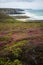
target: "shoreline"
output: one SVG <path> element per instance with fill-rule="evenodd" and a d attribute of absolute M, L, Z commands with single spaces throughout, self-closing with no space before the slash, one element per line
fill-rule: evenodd
<path fill-rule="evenodd" d="M 23 21 L 35 20 L 43 20 L 43 16 L 39 16 L 33 17 L 29 15 L 23 14 L 16 14 L 14 15 L 8 15 L 10 16 L 16 19 L 16 20 Z"/>

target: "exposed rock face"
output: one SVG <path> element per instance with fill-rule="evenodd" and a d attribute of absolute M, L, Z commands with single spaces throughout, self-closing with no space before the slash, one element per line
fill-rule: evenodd
<path fill-rule="evenodd" d="M 0 8 L 0 13 L 11 14 L 23 14 L 24 12 L 23 13 L 24 10 L 23 9 L 19 9 L 7 8 Z"/>

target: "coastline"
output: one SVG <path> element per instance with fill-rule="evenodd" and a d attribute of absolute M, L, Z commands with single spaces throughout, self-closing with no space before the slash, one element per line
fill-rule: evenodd
<path fill-rule="evenodd" d="M 16 19 L 17 20 L 22 21 L 33 20 L 43 20 L 43 16 L 37 16 L 31 13 L 26 13 L 24 14 L 7 14 L 10 16 Z"/>

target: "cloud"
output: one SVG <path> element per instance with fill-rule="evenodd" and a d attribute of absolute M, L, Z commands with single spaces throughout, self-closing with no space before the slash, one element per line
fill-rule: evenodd
<path fill-rule="evenodd" d="M 43 2 L 43 0 L 0 0 L 0 3 L 11 2 Z"/>
<path fill-rule="evenodd" d="M 31 8 L 36 9 L 43 9 L 43 0 L 33 0 L 35 1 L 31 2 Z"/>
<path fill-rule="evenodd" d="M 4 2 L 2 3 L 7 2 L 32 2 L 34 0 L 0 0 L 0 2 Z"/>
<path fill-rule="evenodd" d="M 36 2 L 42 2 L 43 0 L 33 0 Z"/>
<path fill-rule="evenodd" d="M 1 2 L 0 4 L 0 8 L 3 8 L 4 7 L 4 8 L 31 8 L 31 9 L 43 9 L 43 0 L 32 0 L 30 1 L 30 0 L 22 0 L 22 1 L 21 0 L 15 0 L 15 1 L 14 0 L 6 0 L 6 2 L 3 3 Z M 5 0 L 3 0 L 4 2 Z M 2 0 L 1 0 L 2 1 Z M 18 1 L 18 2 L 17 2 Z"/>

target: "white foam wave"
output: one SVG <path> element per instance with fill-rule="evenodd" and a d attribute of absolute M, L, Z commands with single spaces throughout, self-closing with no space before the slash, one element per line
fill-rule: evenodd
<path fill-rule="evenodd" d="M 43 20 L 43 16 L 38 16 L 29 12 L 25 11 L 26 15 L 30 17 L 30 19 L 35 20 Z"/>

